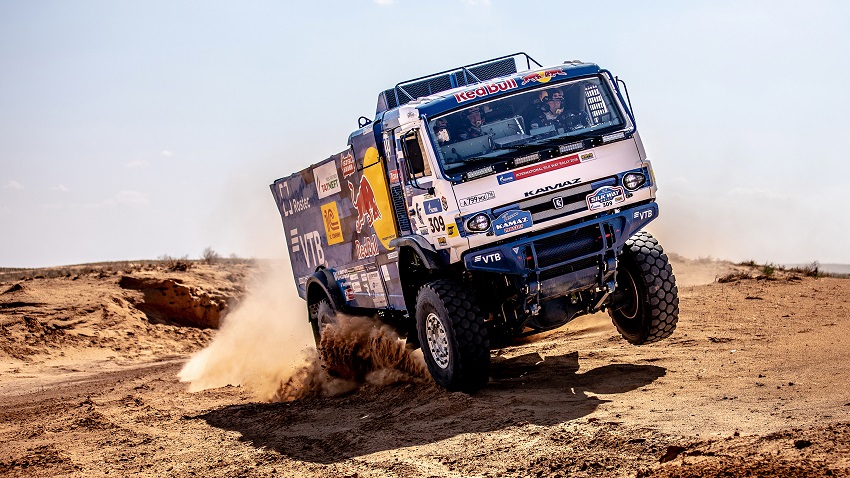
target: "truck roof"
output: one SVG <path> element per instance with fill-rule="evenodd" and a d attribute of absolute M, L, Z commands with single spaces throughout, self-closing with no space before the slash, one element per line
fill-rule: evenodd
<path fill-rule="evenodd" d="M 600 69 L 596 64 L 579 61 L 569 61 L 559 65 L 546 68 L 523 52 L 518 53 L 452 69 L 399 83 L 393 88 L 384 91 L 379 95 L 376 116 L 406 104 L 417 107 L 424 115 L 431 116 L 450 110 L 467 101 L 477 98 L 531 88 L 554 79 L 558 80 L 599 73 Z M 526 64 L 524 71 L 518 68 L 521 62 Z M 532 69 L 532 61 L 537 67 Z"/>

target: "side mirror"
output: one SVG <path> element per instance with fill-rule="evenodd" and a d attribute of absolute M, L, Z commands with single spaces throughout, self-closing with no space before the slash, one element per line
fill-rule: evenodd
<path fill-rule="evenodd" d="M 416 131 L 411 131 L 402 138 L 401 145 L 402 150 L 407 167 L 407 175 L 410 185 L 417 189 L 426 189 L 419 186 L 417 178 L 422 177 L 428 174 L 425 159 L 420 146 L 418 135 Z"/>

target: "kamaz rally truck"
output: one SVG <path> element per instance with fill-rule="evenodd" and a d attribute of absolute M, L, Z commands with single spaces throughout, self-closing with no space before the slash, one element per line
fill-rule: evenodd
<path fill-rule="evenodd" d="M 282 218 L 298 293 L 307 303 L 308 317 L 321 353 L 323 328 L 334 322 L 337 312 L 375 316 L 396 327 L 412 347 L 420 347 L 435 382 L 450 390 L 475 391 L 488 383 L 491 346 L 506 344 L 511 339 L 557 328 L 580 315 L 607 310 L 620 334 L 633 345 L 651 343 L 672 335 L 678 319 L 678 292 L 670 264 L 659 243 L 642 228 L 658 216 L 655 178 L 641 141 L 623 82 L 595 64 L 575 61 L 545 68 L 523 52 L 406 81 L 380 93 L 374 121 L 362 116 L 344 151 L 270 185 Z"/>

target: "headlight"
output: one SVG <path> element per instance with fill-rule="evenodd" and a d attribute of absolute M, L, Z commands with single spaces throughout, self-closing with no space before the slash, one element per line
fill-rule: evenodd
<path fill-rule="evenodd" d="M 641 173 L 627 173 L 623 178 L 623 186 L 628 190 L 633 191 L 643 186 L 646 182 L 646 177 Z"/>
<path fill-rule="evenodd" d="M 466 229 L 471 232 L 485 232 L 490 229 L 491 221 L 489 217 L 485 212 L 476 214 L 466 221 Z"/>

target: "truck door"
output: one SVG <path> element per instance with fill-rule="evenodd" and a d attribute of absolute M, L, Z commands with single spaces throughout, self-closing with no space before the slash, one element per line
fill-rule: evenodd
<path fill-rule="evenodd" d="M 406 169 L 403 179 L 405 183 L 412 232 L 425 237 L 440 254 L 446 253 L 447 260 L 456 261 L 460 250 L 468 248 L 468 241 L 460 236 L 457 222 L 460 218 L 452 184 L 437 174 L 438 168 L 428 137 L 424 134 L 423 130 L 418 123 L 413 129 L 400 130 L 396 135 L 398 154 L 404 158 L 399 161 Z"/>
<path fill-rule="evenodd" d="M 434 196 L 429 190 L 433 184 L 433 170 L 424 151 L 418 128 L 403 130 L 399 129 L 395 131 L 395 143 L 397 147 L 397 153 L 401 179 L 403 181 L 410 226 L 412 233 L 426 236 L 430 235 L 423 206 L 424 201 Z"/>

